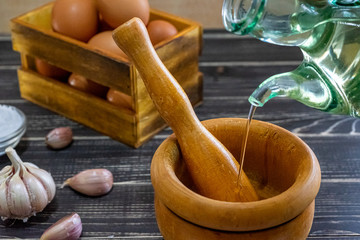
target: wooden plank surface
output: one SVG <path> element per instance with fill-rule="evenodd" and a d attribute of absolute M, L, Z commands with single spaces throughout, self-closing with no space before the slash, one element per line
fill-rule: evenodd
<path fill-rule="evenodd" d="M 8 221 L 0 222 L 0 239 L 38 239 L 42 232 L 59 218 L 71 212 L 78 212 L 83 222 L 83 232 L 82 239 L 162 239 L 157 227 L 153 205 L 153 193 L 149 170 L 152 156 L 158 146 L 172 131 L 168 128 L 159 133 L 150 141 L 138 149 L 133 149 L 100 134 L 90 129 L 20 98 L 17 80 L 16 70 L 20 63 L 18 54 L 12 51 L 9 36 L 0 36 L 0 104 L 14 105 L 23 111 L 28 119 L 28 129 L 17 149 L 24 161 L 32 162 L 51 172 L 58 187 L 67 178 L 86 168 L 104 167 L 113 172 L 115 183 L 113 190 L 108 195 L 98 198 L 89 198 L 79 194 L 68 188 L 58 189 L 55 199 L 43 212 L 32 218 L 26 223 Z M 316 202 L 314 223 L 308 239 L 340 240 L 360 238 L 360 119 L 343 116 L 332 115 L 315 110 L 289 99 L 280 98 L 270 101 L 265 107 L 256 109 L 255 119 L 271 122 L 283 127 L 295 133 L 312 148 L 319 160 L 322 171 L 322 183 Z M 292 70 L 302 61 L 299 49 L 274 46 L 248 38 L 240 38 L 221 31 L 212 31 L 206 30 L 204 36 L 203 53 L 200 60 L 200 71 L 204 73 L 204 103 L 195 110 L 201 120 L 223 117 L 246 117 L 249 110 L 247 99 L 256 86 L 266 78 L 274 74 Z M 58 126 L 69 126 L 73 128 L 75 139 L 70 147 L 60 151 L 49 150 L 44 143 L 44 138 L 48 131 Z M 10 163 L 3 155 L 0 159 L 0 168 Z"/>

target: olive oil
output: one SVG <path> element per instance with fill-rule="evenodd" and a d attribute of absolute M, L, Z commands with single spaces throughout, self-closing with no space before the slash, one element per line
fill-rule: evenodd
<path fill-rule="evenodd" d="M 255 112 L 257 106 L 251 105 L 250 108 L 247 121 L 246 124 L 245 131 L 242 143 L 239 161 L 239 165 L 240 165 L 238 173 L 237 186 L 240 186 L 241 188 L 241 180 L 240 182 L 241 176 L 241 171 L 242 173 L 245 157 L 247 143 L 250 127 L 251 121 Z"/>

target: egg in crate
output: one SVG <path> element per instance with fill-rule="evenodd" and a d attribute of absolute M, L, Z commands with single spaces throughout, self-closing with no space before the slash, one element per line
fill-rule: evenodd
<path fill-rule="evenodd" d="M 150 6 L 148 0 L 97 0 L 97 5 L 99 12 L 104 20 L 107 24 L 115 29 L 116 28 L 134 17 L 138 17 L 143 21 L 146 26 L 148 22 L 150 17 Z"/>
<path fill-rule="evenodd" d="M 44 76 L 60 80 L 66 80 L 70 74 L 69 72 L 63 69 L 57 67 L 51 64 L 50 64 L 43 60 L 38 58 L 35 58 L 35 67 L 38 73 Z"/>
<path fill-rule="evenodd" d="M 89 93 L 99 97 L 103 97 L 104 98 L 106 96 L 108 89 L 107 87 L 99 84 L 86 78 L 85 77 L 75 73 L 72 73 L 68 79 L 68 84 L 73 87 L 81 91 Z"/>
<path fill-rule="evenodd" d="M 109 90 L 106 97 L 109 102 L 114 105 L 132 110 L 132 101 L 131 96 L 128 95 L 119 91 L 113 89 L 109 89 Z"/>
<path fill-rule="evenodd" d="M 149 35 L 150 39 L 153 45 L 155 45 L 160 42 L 164 40 L 168 39 L 174 36 L 178 33 L 177 29 L 174 25 L 167 21 L 163 20 L 153 20 L 152 22 L 151 20 L 147 26 L 147 28 Z"/>
<path fill-rule="evenodd" d="M 112 31 L 104 31 L 97 34 L 90 39 L 88 43 L 89 45 L 94 47 L 94 48 L 112 55 L 120 56 L 126 59 L 127 59 L 127 57 L 125 53 L 118 47 L 112 37 Z"/>
<path fill-rule="evenodd" d="M 97 8 L 96 5 L 95 0 L 55 0 L 52 11 L 52 28 L 54 31 L 73 38 L 81 41 L 86 42 L 94 35 L 95 35 L 98 29 L 98 21 L 99 21 Z"/>

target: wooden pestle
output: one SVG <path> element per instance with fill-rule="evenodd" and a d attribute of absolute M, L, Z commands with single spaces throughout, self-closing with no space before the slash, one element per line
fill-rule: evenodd
<path fill-rule="evenodd" d="M 161 61 L 151 43 L 145 26 L 139 18 L 134 18 L 113 30 L 113 37 L 118 46 L 124 51 L 134 64 L 143 80 L 149 94 L 162 117 L 173 130 L 178 140 L 183 158 L 198 192 L 204 196 L 218 200 L 235 202 L 236 201 L 255 201 L 259 198 L 245 173 L 241 173 L 240 186 L 237 185 L 237 180 L 239 167 L 238 163 L 232 155 L 199 121 L 185 92 Z"/>

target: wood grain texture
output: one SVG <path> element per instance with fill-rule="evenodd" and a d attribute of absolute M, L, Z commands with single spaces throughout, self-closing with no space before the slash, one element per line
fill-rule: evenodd
<path fill-rule="evenodd" d="M 28 119 L 28 130 L 16 149 L 24 160 L 35 163 L 51 172 L 58 187 L 67 178 L 86 168 L 105 167 L 113 172 L 115 183 L 113 190 L 107 195 L 101 198 L 88 198 L 75 192 L 68 188 L 59 189 L 54 201 L 41 213 L 30 219 L 28 223 L 16 222 L 0 222 L 0 239 L 38 239 L 42 232 L 61 217 L 72 211 L 77 211 L 83 219 L 84 232 L 81 239 L 139 239 L 162 240 L 155 220 L 153 190 L 150 180 L 150 161 L 156 149 L 164 139 L 173 132 L 167 127 L 147 143 L 138 149 L 133 149 L 98 133 L 91 129 L 20 98 L 16 71 L 20 64 L 19 54 L 11 50 L 10 36 L 1 36 L 0 46 L 0 104 L 8 104 L 16 106 L 24 112 Z M 315 202 L 315 217 L 308 239 L 325 240 L 335 240 L 360 239 L 360 120 L 356 118 L 332 115 L 318 111 L 286 98 L 275 98 L 264 107 L 256 110 L 255 119 L 271 122 L 294 132 L 310 146 L 318 158 L 322 171 L 322 181 L 319 193 Z M 201 120 L 222 117 L 247 117 L 249 109 L 248 97 L 259 83 L 271 75 L 292 70 L 301 62 L 300 51 L 295 48 L 279 47 L 262 43 L 256 40 L 229 35 L 221 31 L 205 31 L 204 36 L 203 52 L 199 64 L 204 80 L 203 104 L 194 110 Z M 44 145 L 45 134 L 52 129 L 60 126 L 71 126 L 74 132 L 74 142 L 70 147 L 60 151 L 52 151 Z M 0 159 L 0 168 L 10 163 L 3 155 Z"/>

